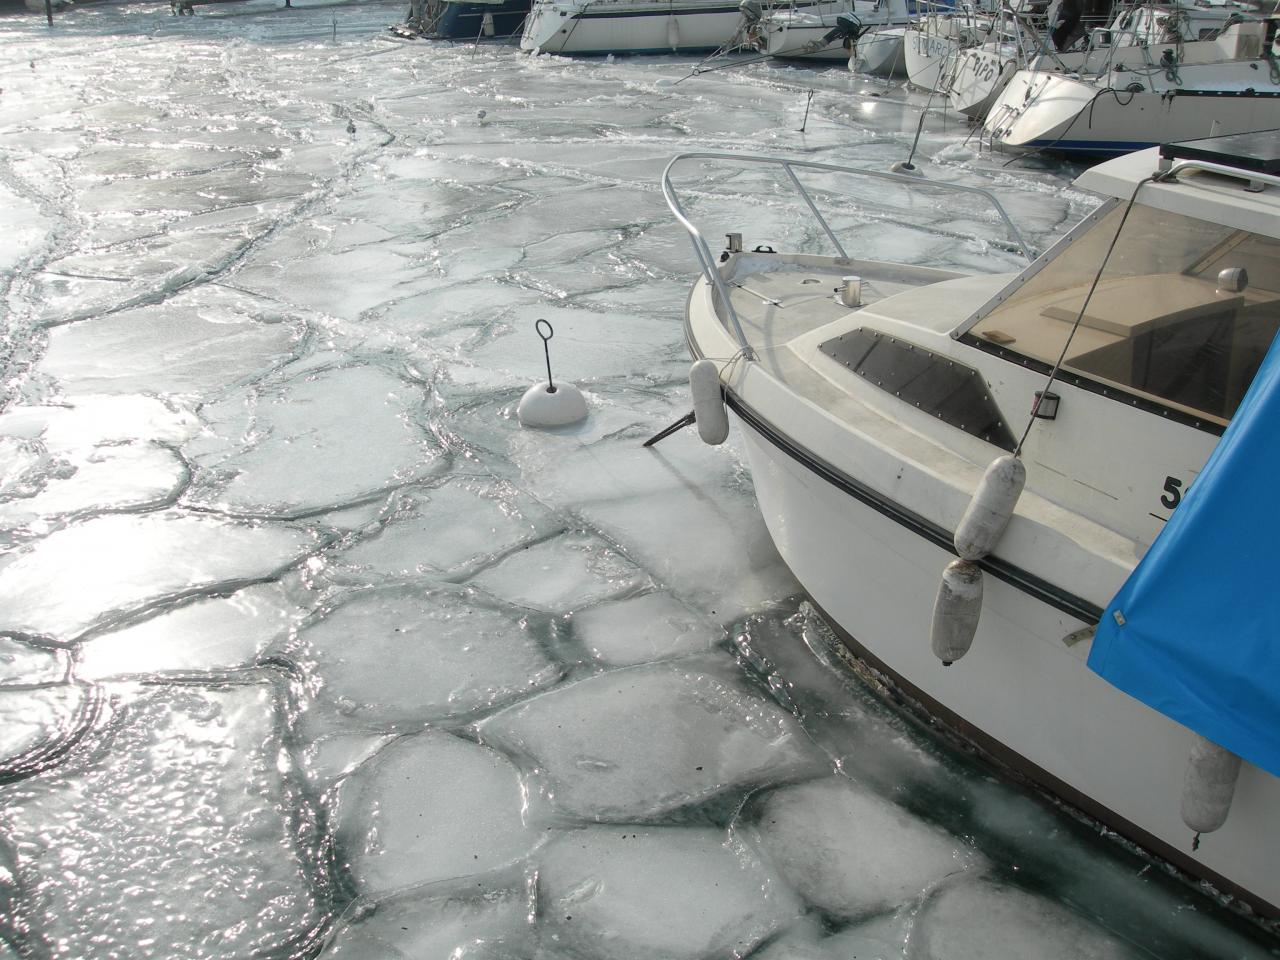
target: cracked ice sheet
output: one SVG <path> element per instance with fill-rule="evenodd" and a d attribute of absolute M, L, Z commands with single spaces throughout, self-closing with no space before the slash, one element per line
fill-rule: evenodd
<path fill-rule="evenodd" d="M 563 521 L 537 501 L 525 495 L 509 483 L 481 477 L 454 476 L 436 488 L 400 492 L 391 515 L 375 534 L 333 556 L 334 564 L 342 566 L 344 579 L 357 576 L 373 579 L 415 577 L 427 573 L 459 577 L 477 567 L 489 564 L 513 549 L 563 530 Z"/>
<path fill-rule="evenodd" d="M 1040 960 L 1137 960 L 1140 954 L 1082 917 L 1051 901 L 1007 885 L 984 880 L 948 885 L 927 903 L 912 934 L 912 955 L 927 960 L 1024 960 L 1032 956 Z"/>
<path fill-rule="evenodd" d="M 123 515 L 101 517 L 64 528 L 22 550 L 0 569 L 0 629 L 69 641 L 115 618 L 165 600 L 270 577 L 298 561 L 312 544 L 304 532 L 278 526 L 241 524 L 210 518 L 161 513 L 143 516 Z"/>
<path fill-rule="evenodd" d="M 502 600 L 527 608 L 553 613 L 568 613 L 580 607 L 632 593 L 649 584 L 644 574 L 609 544 L 590 534 L 568 533 L 544 542 L 526 546 L 471 579 L 469 583 Z"/>
<path fill-rule="evenodd" d="M 502 711 L 476 725 L 482 740 L 527 760 L 531 785 L 536 785 L 543 802 L 558 815 L 605 822 L 649 820 L 748 786 L 777 783 L 831 771 L 826 757 L 813 748 L 794 718 L 746 686 L 731 659 L 708 655 L 612 671 L 560 687 Z"/>
<path fill-rule="evenodd" d="M 227 597 L 203 599 L 163 612 L 140 623 L 100 635 L 80 645 L 75 670 L 76 677 L 98 680 L 113 677 L 167 673 L 226 672 L 251 665 L 274 641 L 302 619 L 304 612 L 280 583 L 252 585 Z"/>
<path fill-rule="evenodd" d="M 257 377 L 291 358 L 301 335 L 301 324 L 261 300 L 223 288 L 207 286 L 174 296 L 164 303 L 59 327 L 51 331 L 47 350 L 37 369 L 58 380 L 62 391 L 69 394 L 114 393 L 185 394 L 199 396 Z"/>
<path fill-rule="evenodd" d="M 984 860 L 960 840 L 910 815 L 896 805 L 839 775 L 777 790 L 766 797 L 753 830 L 763 851 L 804 898 L 825 913 L 843 919 L 856 919 L 916 901 L 939 884 L 961 873 L 982 871 Z"/>
<path fill-rule="evenodd" d="M 0 234 L 0 275 L 13 275 L 20 263 L 36 254 L 42 245 L 47 243 L 52 221 L 42 213 L 40 206 L 31 199 L 14 193 L 8 186 L 0 185 L 0 209 L 5 210 L 5 228 Z"/>
<path fill-rule="evenodd" d="M 438 452 L 417 420 L 423 400 L 421 387 L 375 366 L 363 365 L 314 370 L 304 366 L 287 380 L 255 387 L 251 392 L 203 409 L 210 426 L 206 435 L 184 450 L 204 473 L 188 495 L 193 503 L 241 515 L 287 517 L 340 507 L 420 479 L 438 469 Z"/>
<path fill-rule="evenodd" d="M 92 717 L 96 706 L 96 691 L 86 684 L 59 684 L 35 689 L 0 689 L 0 776 L 6 779 L 30 775 L 53 761 L 71 738 L 80 735 Z"/>
<path fill-rule="evenodd" d="M 665 317 L 654 318 L 641 311 L 626 313 L 534 303 L 515 305 L 506 319 L 507 331 L 466 352 L 466 363 L 503 372 L 526 386 L 545 377 L 545 356 L 535 328 L 536 321 L 543 318 L 552 324 L 554 335 L 549 345 L 554 379 L 564 379 L 584 388 L 591 382 L 628 376 L 648 369 L 664 355 L 678 326 Z"/>
<path fill-rule="evenodd" d="M 27 526 L 42 530 L 46 521 L 61 517 L 93 514 L 105 511 L 161 507 L 175 500 L 188 479 L 185 465 L 174 451 L 151 445 L 132 444 L 88 449 L 57 457 L 46 464 L 42 489 L 33 495 L 0 503 L 0 531 L 14 530 Z"/>
<path fill-rule="evenodd" d="M 329 948 L 321 954 L 322 960 L 422 960 L 433 958 L 491 957 L 495 960 L 541 957 L 532 941 L 534 930 L 530 920 L 533 909 L 527 876 L 520 870 L 509 869 L 459 883 L 428 884 L 379 901 L 358 900 L 348 909 Z"/>
<path fill-rule="evenodd" d="M 178 957 L 236 958 L 279 953 L 303 940 L 320 920 L 316 838 L 307 835 L 305 813 L 294 813 L 301 802 L 282 778 L 277 691 L 268 683 L 242 683 L 215 687 L 173 686 L 138 688 L 125 700 L 114 721 L 80 744 L 59 769 L 0 789 L 0 833 L 17 848 L 19 876 L 28 895 L 34 940 L 53 958 L 125 957 L 137 960 Z"/>
<path fill-rule="evenodd" d="M 532 493 L 547 503 L 572 505 L 574 512 L 619 545 L 662 586 L 691 606 L 714 615 L 717 610 L 760 609 L 800 589 L 775 549 L 757 507 L 751 482 L 742 467 L 737 434 L 725 447 L 709 449 L 688 429 L 652 448 L 643 448 L 642 441 L 667 424 L 611 397 L 593 410 L 588 422 L 576 431 L 513 431 L 508 442 L 508 457 L 519 466 Z"/>
<path fill-rule="evenodd" d="M 344 779 L 338 793 L 335 840 L 340 860 L 362 895 L 375 896 L 413 885 L 483 874 L 526 857 L 542 840 L 543 832 L 529 829 L 523 821 L 524 794 L 517 770 L 495 750 L 431 729 L 392 741 Z"/>
<path fill-rule="evenodd" d="M 562 670 L 548 659 L 529 623 L 507 612 L 484 608 L 462 591 L 396 587 L 360 592 L 298 634 L 299 653 L 311 662 L 307 673 L 317 681 L 316 701 L 341 715 L 340 726 L 384 729 L 474 714 L 545 688 L 559 680 Z"/>
<path fill-rule="evenodd" d="M 762 940 L 798 918 L 801 904 L 776 874 L 751 853 L 715 829 L 614 827 L 562 832 L 539 855 L 539 909 L 545 929 L 544 943 L 564 946 L 572 954 L 608 960 L 693 960 L 704 957 L 746 956 Z"/>
<path fill-rule="evenodd" d="M 577 613 L 572 617 L 572 631 L 594 659 L 608 666 L 625 666 L 705 652 L 725 638 L 724 629 L 692 612 L 668 595 L 656 593 L 600 605 Z"/>

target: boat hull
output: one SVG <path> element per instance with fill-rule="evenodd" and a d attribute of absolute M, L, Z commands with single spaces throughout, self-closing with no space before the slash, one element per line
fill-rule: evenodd
<path fill-rule="evenodd" d="M 520 43 L 521 49 L 546 53 L 582 55 L 700 53 L 715 52 L 731 40 L 742 24 L 742 15 L 736 3 L 689 1 L 681 3 L 627 2 L 545 2 L 536 0 L 529 14 Z"/>
<path fill-rule="evenodd" d="M 1270 129 L 1280 127 L 1280 94 L 1247 89 L 1218 91 L 1181 88 L 1160 92 L 1108 91 L 1088 82 L 1063 75 L 1018 70 L 991 107 L 984 122 L 984 136 L 994 146 L 1018 150 L 1040 150 L 1091 158 L 1112 156 L 1168 142 Z"/>
<path fill-rule="evenodd" d="M 853 50 L 849 60 L 850 71 L 888 77 L 903 77 L 907 75 L 904 56 L 904 37 L 907 32 L 906 28 L 898 27 L 877 30 L 860 38 Z"/>
<path fill-rule="evenodd" d="M 1012 51 L 1000 49 L 989 49 L 984 47 L 968 49 L 959 53 L 948 85 L 948 96 L 951 107 L 958 112 L 975 120 L 983 119 L 994 101 L 1017 70 L 1017 63 Z"/>
<path fill-rule="evenodd" d="M 435 38 L 464 41 L 473 41 L 479 39 L 507 39 L 513 42 L 520 36 L 530 9 L 530 0 L 506 0 L 500 3 L 472 3 L 454 2 L 446 3 L 431 35 Z"/>
<path fill-rule="evenodd" d="M 985 577 L 983 611 L 974 647 L 961 662 L 946 668 L 933 655 L 929 641 L 933 604 L 942 570 L 955 555 L 923 533 L 908 528 L 892 499 L 869 496 L 855 478 L 844 478 L 812 451 L 796 445 L 738 397 L 730 396 L 737 426 L 741 427 L 760 510 L 778 550 L 815 603 L 861 655 L 939 718 L 998 760 L 1170 862 L 1274 916 L 1280 895 L 1274 868 L 1280 849 L 1271 816 L 1280 801 L 1280 780 L 1246 764 L 1238 784 L 1230 818 L 1191 855 L 1191 833 L 1179 818 L 1182 783 L 1193 734 L 1109 685 L 1086 667 L 1088 640 L 1071 641 L 1086 623 L 990 574 Z"/>

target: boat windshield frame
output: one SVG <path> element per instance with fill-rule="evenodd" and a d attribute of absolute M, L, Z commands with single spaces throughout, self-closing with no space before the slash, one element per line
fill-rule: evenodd
<path fill-rule="evenodd" d="M 672 181 L 672 173 L 679 163 L 696 160 L 724 161 L 739 164 L 771 165 L 781 168 L 840 257 L 848 260 L 847 253 L 796 174 L 796 169 L 811 170 L 890 181 L 912 188 L 966 194 L 981 197 L 990 203 L 1003 223 L 1011 240 L 1030 264 L 1036 261 L 1035 255 L 1000 202 L 991 191 L 978 187 L 930 180 L 913 175 L 811 161 L 791 160 L 772 156 L 715 152 L 689 152 L 676 155 L 667 165 L 661 177 L 661 189 L 670 210 L 689 235 L 702 273 L 715 292 L 725 312 L 732 331 L 745 356 L 750 359 L 755 355 L 742 329 L 714 256 L 701 232 L 686 213 Z"/>

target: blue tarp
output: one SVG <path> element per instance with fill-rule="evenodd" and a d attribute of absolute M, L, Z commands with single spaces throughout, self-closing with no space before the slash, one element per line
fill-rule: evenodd
<path fill-rule="evenodd" d="M 1275 339 L 1248 392 L 1205 467 L 1129 579 L 1104 612 L 1088 660 L 1089 667 L 1118 688 L 1263 769 L 1280 776 L 1280 562 L 1280 509 L 1276 508 L 1280 474 L 1280 340 Z"/>

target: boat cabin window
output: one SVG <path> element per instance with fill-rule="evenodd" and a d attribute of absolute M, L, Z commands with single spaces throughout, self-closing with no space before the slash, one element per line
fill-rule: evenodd
<path fill-rule="evenodd" d="M 1226 424 L 1238 406 L 1280 326 L 1280 241 L 1140 205 L 1134 206 L 1094 293 L 1080 315 L 1090 286 L 1124 211 L 1121 204 L 1070 243 L 1017 290 L 970 329 L 965 339 L 1004 354 L 1052 365 L 1057 361 L 1078 317 L 1080 321 L 1063 361 L 1064 371 L 1211 422 Z"/>

